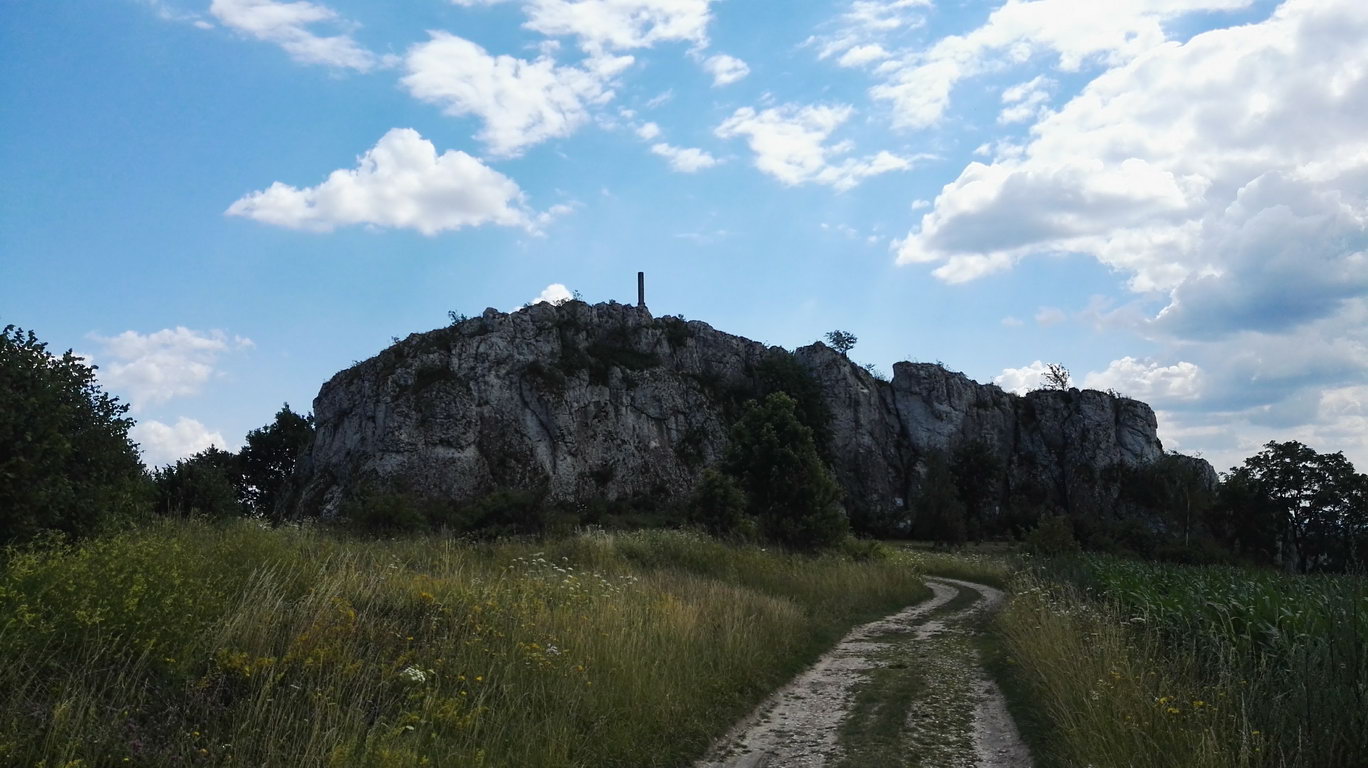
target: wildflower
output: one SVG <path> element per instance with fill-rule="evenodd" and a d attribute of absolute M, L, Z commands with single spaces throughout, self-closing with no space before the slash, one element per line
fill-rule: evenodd
<path fill-rule="evenodd" d="M 420 684 L 426 682 L 426 673 L 417 668 L 410 666 L 401 671 L 399 674 L 400 679 L 407 683 L 416 684 Z"/>
<path fill-rule="evenodd" d="M 1180 714 L 1180 709 L 1176 707 L 1168 707 L 1166 711 L 1170 714 Z"/>

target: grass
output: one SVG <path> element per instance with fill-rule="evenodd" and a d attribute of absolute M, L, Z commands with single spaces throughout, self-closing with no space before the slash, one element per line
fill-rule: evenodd
<path fill-rule="evenodd" d="M 1148 564 L 1093 555 L 1018 578 L 998 624 L 1006 686 L 1025 694 L 1034 710 L 1025 720 L 1040 726 L 1033 744 L 1044 765 L 1245 767 L 1254 768 L 1352 768 L 1368 764 L 1368 594 L 1361 576 L 1292 577 L 1242 569 Z"/>
<path fill-rule="evenodd" d="M 314 529 L 270 530 L 248 523 L 165 522 L 146 529 L 71 545 L 53 544 L 5 553 L 0 566 L 0 764 L 69 768 L 110 765 L 395 766 L 661 766 L 685 764 L 765 696 L 853 626 L 925 597 L 918 570 L 908 557 L 794 556 L 670 531 L 581 535 L 556 542 L 471 544 L 445 539 L 357 540 Z"/>

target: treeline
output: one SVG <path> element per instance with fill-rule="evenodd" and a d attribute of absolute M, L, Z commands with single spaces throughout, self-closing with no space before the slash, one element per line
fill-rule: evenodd
<path fill-rule="evenodd" d="M 55 356 L 34 333 L 9 324 L 0 335 L 0 392 L 6 400 L 0 411 L 0 544 L 27 540 L 51 530 L 70 536 L 85 536 L 155 515 L 220 517 L 255 516 L 278 520 L 282 513 L 281 497 L 297 456 L 312 440 L 312 417 L 294 413 L 286 403 L 271 423 L 247 433 L 244 447 L 235 454 L 213 447 L 167 466 L 146 471 L 129 433 L 135 422 L 127 416 L 129 406 L 101 390 L 93 367 L 70 351 Z"/>

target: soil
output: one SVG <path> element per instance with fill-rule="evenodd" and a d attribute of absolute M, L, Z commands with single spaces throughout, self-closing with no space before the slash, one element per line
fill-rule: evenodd
<path fill-rule="evenodd" d="M 853 630 L 815 664 L 770 697 L 733 728 L 694 768 L 812 768 L 850 765 L 963 766 L 967 768 L 1031 768 L 1032 760 L 1007 710 L 1001 692 L 984 671 L 970 637 L 974 627 L 972 619 L 996 608 L 1004 597 L 998 589 L 974 583 L 940 577 L 927 579 L 933 598 Z M 859 699 L 862 711 L 881 704 L 868 698 L 881 689 L 869 682 L 881 669 L 895 675 L 900 667 L 912 666 L 906 690 L 914 692 L 910 701 L 898 701 L 906 710 L 901 733 L 883 736 L 873 752 L 857 741 L 862 729 L 846 727 Z"/>

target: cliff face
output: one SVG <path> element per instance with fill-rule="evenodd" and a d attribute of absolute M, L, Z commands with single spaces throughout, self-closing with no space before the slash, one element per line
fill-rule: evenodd
<path fill-rule="evenodd" d="M 722 459 L 729 427 L 743 400 L 765 392 L 765 362 L 774 352 L 761 344 L 717 331 L 702 322 L 652 317 L 647 310 L 625 305 L 570 302 L 560 306 L 541 303 L 509 315 L 492 310 L 457 325 L 411 337 L 327 381 L 314 403 L 317 437 L 296 470 L 294 497 L 302 514 L 334 515 L 346 497 L 368 487 L 459 501 L 475 499 L 498 489 L 540 487 L 554 500 L 665 498 L 687 494 L 701 469 Z M 890 382 L 876 379 L 827 347 L 818 343 L 795 351 L 793 359 L 811 375 L 830 414 L 829 457 L 854 513 L 899 519 L 917 495 L 926 460 L 934 451 L 954 452 L 970 445 L 1000 470 L 985 477 L 992 505 L 1023 504 L 1081 514 L 1103 509 L 1116 498 L 1115 470 L 1147 463 L 1162 455 L 1153 412 L 1146 404 L 1093 391 L 1042 391 L 1019 397 L 932 364 L 898 363 Z"/>

